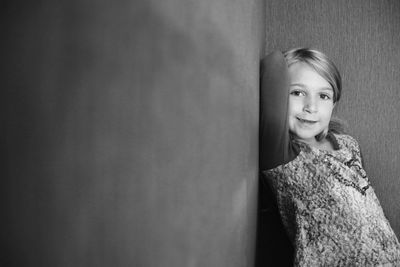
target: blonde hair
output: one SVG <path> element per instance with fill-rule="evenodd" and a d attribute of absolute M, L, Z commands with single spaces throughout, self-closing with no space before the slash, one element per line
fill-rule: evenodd
<path fill-rule="evenodd" d="M 307 48 L 296 48 L 283 52 L 286 62 L 289 68 L 293 64 L 299 62 L 305 63 L 311 67 L 330 84 L 333 90 L 333 102 L 336 103 L 340 100 L 342 89 L 342 81 L 341 76 L 337 68 L 333 62 L 323 53 L 319 51 L 313 49 Z M 323 139 L 328 135 L 328 131 L 340 134 L 345 132 L 344 126 L 345 124 L 342 120 L 335 118 L 331 118 L 328 129 L 325 130 L 316 136 L 316 139 L 319 141 Z"/>

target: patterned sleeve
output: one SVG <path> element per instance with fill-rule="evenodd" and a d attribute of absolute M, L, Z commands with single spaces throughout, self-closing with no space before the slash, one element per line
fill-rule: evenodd
<path fill-rule="evenodd" d="M 348 137 L 346 138 L 349 138 L 354 145 L 357 158 L 360 162 L 361 163 L 361 167 L 365 168 L 364 161 L 362 153 L 361 148 L 357 140 L 353 137 L 349 135 L 344 135 Z"/>
<path fill-rule="evenodd" d="M 368 177 L 366 171 L 365 173 L 363 158 L 361 153 L 361 149 L 359 144 L 355 138 L 349 135 L 343 135 L 348 141 L 349 139 L 348 145 L 349 143 L 349 148 L 353 154 L 353 158 L 346 164 L 351 168 L 352 168 L 358 172 L 363 179 L 365 183 L 364 186 L 367 190 L 370 186 L 370 181 Z"/>
<path fill-rule="evenodd" d="M 282 52 L 277 51 L 268 55 L 262 59 L 261 63 L 260 84 L 261 82 L 260 95 L 260 171 L 271 169 L 289 161 L 289 134 L 287 118 L 288 107 L 289 85 L 288 68 Z"/>
<path fill-rule="evenodd" d="M 361 148 L 359 145 L 359 150 L 361 162 L 363 168 L 365 168 L 365 163 Z"/>

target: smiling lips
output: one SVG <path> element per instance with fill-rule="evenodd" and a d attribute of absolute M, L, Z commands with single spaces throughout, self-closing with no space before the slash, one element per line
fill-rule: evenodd
<path fill-rule="evenodd" d="M 308 120 L 300 118 L 297 117 L 298 120 L 303 123 L 309 124 L 313 124 L 317 122 L 318 121 Z"/>

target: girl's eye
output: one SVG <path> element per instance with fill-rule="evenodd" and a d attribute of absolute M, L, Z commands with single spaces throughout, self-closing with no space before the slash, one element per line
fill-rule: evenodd
<path fill-rule="evenodd" d="M 320 98 L 324 100 L 330 100 L 331 98 L 331 96 L 327 94 L 320 94 Z"/>
<path fill-rule="evenodd" d="M 290 95 L 299 96 L 304 95 L 304 93 L 302 91 L 298 90 L 294 90 L 290 92 Z"/>

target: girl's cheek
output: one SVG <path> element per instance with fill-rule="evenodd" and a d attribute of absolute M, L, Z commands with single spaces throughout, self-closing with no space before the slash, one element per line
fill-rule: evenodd
<path fill-rule="evenodd" d="M 294 101 L 289 101 L 289 106 L 288 104 L 289 109 L 289 113 L 298 112 L 298 110 L 301 110 L 301 103 Z"/>

